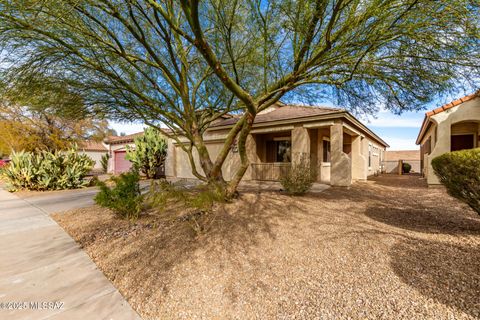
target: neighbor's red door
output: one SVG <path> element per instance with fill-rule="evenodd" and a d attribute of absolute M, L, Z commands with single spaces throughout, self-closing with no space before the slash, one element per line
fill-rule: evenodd
<path fill-rule="evenodd" d="M 127 171 L 131 169 L 132 163 L 126 159 L 125 160 L 126 152 L 127 151 L 115 151 L 114 156 L 114 170 L 115 174 L 119 174 Z"/>

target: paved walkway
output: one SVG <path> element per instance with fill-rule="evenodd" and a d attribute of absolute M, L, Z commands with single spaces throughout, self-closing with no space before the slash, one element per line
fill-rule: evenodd
<path fill-rule="evenodd" d="M 21 200 L 16 196 L 0 189 L 0 319 L 140 319 L 122 296 L 90 259 L 68 235 L 48 216 L 47 212 L 34 205 L 28 200 Z M 60 207 L 52 204 L 47 208 L 52 210 Z"/>

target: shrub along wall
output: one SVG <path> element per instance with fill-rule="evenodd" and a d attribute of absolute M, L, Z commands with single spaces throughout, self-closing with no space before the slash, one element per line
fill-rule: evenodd
<path fill-rule="evenodd" d="M 13 153 L 9 165 L 2 169 L 2 175 L 6 177 L 9 183 L 10 190 L 13 191 L 20 189 L 39 190 L 54 190 L 79 188 L 89 184 L 84 179 L 88 172 L 92 169 L 94 162 L 86 155 L 82 154 L 78 154 L 76 148 L 69 149 L 71 150 L 61 152 L 57 151 L 53 152 L 44 151 L 36 152 L 23 152 Z"/>
<path fill-rule="evenodd" d="M 432 160 L 432 166 L 436 174 L 439 178 L 441 182 L 446 188 L 449 194 L 458 199 L 466 203 L 475 211 L 480 215 L 480 148 L 450 152 L 437 157 Z"/>

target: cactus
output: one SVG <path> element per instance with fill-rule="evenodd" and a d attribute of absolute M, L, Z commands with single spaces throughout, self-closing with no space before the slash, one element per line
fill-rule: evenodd
<path fill-rule="evenodd" d="M 153 178 L 155 179 L 160 178 L 160 169 L 164 164 L 167 154 L 167 141 L 157 129 L 151 127 L 144 130 L 144 135 L 134 139 L 135 147 L 133 148 L 127 145 L 127 152 L 126 159 L 132 162 L 135 169 L 139 170 L 149 178 Z"/>
<path fill-rule="evenodd" d="M 89 183 L 83 179 L 93 166 L 93 160 L 86 155 L 79 155 L 74 147 L 66 151 L 59 151 L 51 152 L 47 151 L 31 152 L 17 152 L 12 154 L 10 165 L 5 167 L 2 173 L 7 179 L 10 186 L 10 190 L 26 189 L 33 190 L 54 190 L 80 188 L 85 186 Z"/>

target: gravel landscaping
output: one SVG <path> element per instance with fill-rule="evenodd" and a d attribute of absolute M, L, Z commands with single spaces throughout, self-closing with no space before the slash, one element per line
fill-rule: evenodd
<path fill-rule="evenodd" d="M 119 220 L 107 210 L 96 206 L 54 215 L 55 220 L 77 241 L 144 319 L 478 319 L 480 315 L 480 217 L 465 205 L 448 196 L 442 188 L 427 188 L 424 181 L 417 176 L 402 176 L 386 175 L 345 188 L 332 188 L 302 197 L 291 197 L 277 192 L 245 193 L 234 203 L 218 206 L 214 213 L 200 217 L 198 221 L 206 230 L 198 234 L 189 222 L 173 217 L 182 214 L 171 209 L 162 214 L 151 213 L 133 224 Z"/>

